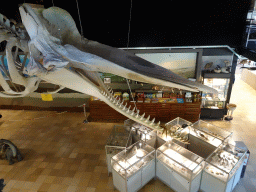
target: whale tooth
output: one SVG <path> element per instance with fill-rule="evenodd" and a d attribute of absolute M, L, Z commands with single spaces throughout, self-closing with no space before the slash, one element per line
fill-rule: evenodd
<path fill-rule="evenodd" d="M 154 125 L 153 124 L 155 120 L 155 118 L 151 121 L 150 125 Z"/>
<path fill-rule="evenodd" d="M 117 103 L 116 102 L 115 97 L 113 100 L 113 104 Z"/>
<path fill-rule="evenodd" d="M 127 103 L 123 106 L 122 110 L 125 110 L 127 105 Z"/>
<path fill-rule="evenodd" d="M 123 106 L 122 103 L 117 107 L 121 108 Z"/>
<path fill-rule="evenodd" d="M 155 127 L 158 128 L 160 127 L 160 120 Z"/>
<path fill-rule="evenodd" d="M 145 121 L 147 123 L 149 121 L 150 117 L 150 114 Z"/>
<path fill-rule="evenodd" d="M 133 111 L 135 111 L 135 107 L 134 107 L 130 115 L 134 116 L 135 112 Z"/>
<path fill-rule="evenodd" d="M 124 100 L 122 100 L 121 104 L 125 103 L 124 102 Z"/>
<path fill-rule="evenodd" d="M 139 113 L 136 113 L 135 119 L 136 118 L 140 117 L 139 116 Z"/>
<path fill-rule="evenodd" d="M 144 118 L 145 114 L 144 112 L 140 119 L 141 120 Z"/>
<path fill-rule="evenodd" d="M 131 104 L 128 109 L 126 111 L 128 114 L 130 112 Z"/>
<path fill-rule="evenodd" d="M 108 94 L 107 98 L 110 99 L 111 98 Z"/>

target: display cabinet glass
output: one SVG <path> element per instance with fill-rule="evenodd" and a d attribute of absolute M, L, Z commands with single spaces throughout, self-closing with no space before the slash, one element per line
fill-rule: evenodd
<path fill-rule="evenodd" d="M 237 147 L 233 146 L 234 145 L 224 143 L 217 148 L 206 160 L 206 164 L 203 173 L 202 180 L 201 189 L 205 191 L 232 191 L 235 186 L 240 179 L 243 163 L 246 153 L 246 151 Z M 218 186 L 217 188 L 213 186 Z"/>
<path fill-rule="evenodd" d="M 125 127 L 120 125 L 115 125 L 113 128 L 111 133 L 109 137 L 105 146 L 106 156 L 108 170 L 108 174 L 111 173 L 111 158 L 118 153 L 122 151 L 126 148 L 132 144 L 131 132 L 125 129 Z"/>
<path fill-rule="evenodd" d="M 165 124 L 165 130 L 162 132 L 159 131 L 157 134 L 158 134 L 158 138 L 159 137 L 166 141 L 172 140 L 173 138 L 180 141 L 181 142 L 187 142 L 187 138 L 183 136 L 187 136 L 185 135 L 181 135 L 179 132 L 185 128 L 191 125 L 192 125 L 192 123 L 186 120 L 179 117 L 178 117 Z"/>
<path fill-rule="evenodd" d="M 191 125 L 190 134 L 191 134 L 202 139 L 211 144 L 217 147 L 223 142 L 227 142 L 231 140 L 232 138 L 232 134 L 234 133 L 225 130 L 217 126 L 211 124 L 205 121 L 200 120 Z"/>
<path fill-rule="evenodd" d="M 143 187 L 150 180 L 155 177 L 155 149 L 144 142 L 143 141 L 139 141 L 129 147 L 111 158 L 111 163 L 113 175 L 113 182 L 115 187 L 120 191 L 136 191 Z"/>
<path fill-rule="evenodd" d="M 198 191 L 200 186 L 201 173 L 204 167 L 205 162 L 203 158 L 199 156 L 184 148 L 172 141 L 169 141 L 157 149 L 157 156 L 156 154 L 157 162 L 157 169 L 156 174 L 159 179 L 163 181 L 173 189 L 176 191 Z M 180 181 L 176 181 L 178 177 Z"/>
<path fill-rule="evenodd" d="M 154 130 L 150 128 L 136 122 L 130 119 L 128 119 L 124 121 L 124 125 L 128 131 L 129 130 L 130 130 L 133 137 L 134 142 L 136 142 L 140 140 L 144 140 L 145 141 L 149 140 L 153 138 L 154 134 L 150 133 Z"/>
<path fill-rule="evenodd" d="M 204 85 L 211 87 L 217 90 L 218 92 L 218 97 L 213 97 L 213 94 L 209 93 L 203 93 L 202 96 L 202 106 L 203 108 L 220 109 L 224 109 L 226 104 L 228 90 L 230 78 L 204 78 L 204 82 L 203 80 Z"/>

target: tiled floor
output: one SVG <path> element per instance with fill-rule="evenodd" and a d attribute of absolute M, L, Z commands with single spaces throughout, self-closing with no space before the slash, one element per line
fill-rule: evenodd
<path fill-rule="evenodd" d="M 114 124 L 110 123 L 93 123 L 83 124 L 84 117 L 83 113 L 60 113 L 43 111 L 39 112 L 27 111 L 0 110 L 3 117 L 0 121 L 0 138 L 9 139 L 19 147 L 24 157 L 23 161 L 11 165 L 5 160 L 0 160 L 0 178 L 4 178 L 6 185 L 4 192 L 13 191 L 50 191 L 57 192 L 66 191 L 70 192 L 81 191 L 85 192 L 108 191 L 114 191 L 112 181 L 112 177 L 108 177 L 105 159 L 105 144 L 107 139 Z M 231 98 L 231 102 L 237 104 L 237 108 L 234 113 L 234 120 L 229 122 L 223 121 L 212 121 L 210 122 L 225 129 L 234 132 L 234 140 L 240 140 L 245 142 L 251 152 L 251 155 L 245 176 L 239 183 L 235 189 L 236 192 L 250 191 L 256 191 L 256 122 L 255 113 L 256 115 L 256 90 L 252 90 L 248 85 L 236 78 L 236 80 Z M 157 191 L 172 191 L 168 187 L 158 180 L 151 180 L 141 191 L 146 191 L 150 192 Z"/>

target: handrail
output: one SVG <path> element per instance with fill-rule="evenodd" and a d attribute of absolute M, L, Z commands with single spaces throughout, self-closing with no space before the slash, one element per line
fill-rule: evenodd
<path fill-rule="evenodd" d="M 178 49 L 192 49 L 209 48 L 226 48 L 228 49 L 239 58 L 242 58 L 242 56 L 237 53 L 233 50 L 234 48 L 229 47 L 231 46 L 225 45 L 217 45 L 215 46 L 183 46 L 167 47 L 137 47 L 121 48 L 118 49 L 134 49 L 149 50 L 156 49 L 161 50 L 161 49 L 165 50 Z"/>

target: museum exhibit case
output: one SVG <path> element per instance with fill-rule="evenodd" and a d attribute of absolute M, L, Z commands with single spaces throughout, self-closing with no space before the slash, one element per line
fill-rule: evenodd
<path fill-rule="evenodd" d="M 126 148 L 130 146 L 132 143 L 132 141 L 131 132 L 125 129 L 125 127 L 121 125 L 114 125 L 114 126 L 110 135 L 108 138 L 108 139 L 105 146 L 106 156 L 107 166 L 108 170 L 108 174 L 110 174 L 112 172 L 111 163 L 111 158 L 118 153 L 122 151 Z"/>
<path fill-rule="evenodd" d="M 240 179 L 243 167 L 243 164 L 245 157 L 247 151 L 239 148 L 227 143 L 223 143 L 205 160 L 206 162 L 205 167 L 203 171 L 201 183 L 201 190 L 208 192 L 231 192 L 234 188 Z"/>
<path fill-rule="evenodd" d="M 230 100 L 230 96 L 235 78 L 235 72 L 237 64 L 238 59 L 238 55 L 230 50 L 223 48 L 214 49 L 214 48 L 203 49 L 201 72 L 202 70 L 201 78 L 201 82 L 206 85 L 210 87 L 214 88 L 218 91 L 218 95 L 214 96 L 211 94 L 202 91 L 202 103 L 201 110 L 200 119 L 222 119 L 227 113 L 226 104 L 228 104 Z"/>
<path fill-rule="evenodd" d="M 198 137 L 216 147 L 218 147 L 221 143 L 226 142 L 226 143 L 230 141 L 232 138 L 233 133 L 225 130 L 219 127 L 202 120 L 200 120 L 191 125 L 192 129 L 190 130 L 190 134 Z"/>
<path fill-rule="evenodd" d="M 177 140 L 179 138 L 177 134 L 174 134 L 185 128 L 188 126 L 192 125 L 192 123 L 182 118 L 178 117 L 177 117 L 164 125 L 165 129 L 163 132 L 160 132 L 160 131 L 157 133 L 159 137 L 166 141 L 172 140 L 174 137 L 174 135 Z M 186 141 L 186 139 L 182 140 L 185 141 Z M 184 138 L 180 138 L 181 140 Z"/>
<path fill-rule="evenodd" d="M 169 141 L 157 149 L 156 154 L 156 176 L 162 181 L 175 191 L 184 192 L 195 192 L 199 190 L 202 171 L 205 163 L 203 158 L 195 154 L 183 147 L 177 144 L 172 141 Z"/>
<path fill-rule="evenodd" d="M 113 179 L 113 183 L 115 188 L 122 192 L 132 192 L 137 191 L 145 185 L 152 179 L 155 177 L 155 149 L 142 141 L 139 141 L 129 147 L 116 155 L 112 157 L 111 162 Z"/>
<path fill-rule="evenodd" d="M 156 133 L 150 128 L 136 122 L 130 119 L 128 119 L 124 121 L 124 125 L 127 130 L 131 132 L 133 143 L 134 143 L 140 140 L 146 141 L 151 139 L 156 136 L 155 135 Z"/>
<path fill-rule="evenodd" d="M 203 73 L 203 83 L 208 86 L 214 88 L 218 91 L 218 96 L 214 98 L 213 94 L 209 93 L 202 93 L 202 101 L 201 105 L 204 112 L 203 113 L 202 112 L 200 117 L 203 118 L 206 116 L 214 118 L 223 118 L 223 117 L 226 113 L 227 96 L 230 82 L 230 78 L 231 74 L 230 73 L 226 74 L 205 73 L 204 75 Z M 207 109 L 209 113 L 207 116 Z M 212 112 L 214 111 L 215 113 Z"/>

